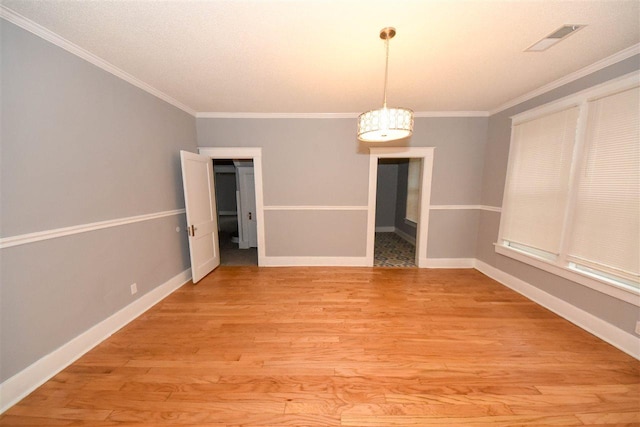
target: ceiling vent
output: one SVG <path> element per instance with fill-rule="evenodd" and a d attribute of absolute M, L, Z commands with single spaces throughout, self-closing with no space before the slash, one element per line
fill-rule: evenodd
<path fill-rule="evenodd" d="M 527 48 L 524 52 L 540 52 L 545 50 L 578 31 L 587 25 L 572 24 L 568 24 L 561 27 L 556 30 L 544 38 Z"/>

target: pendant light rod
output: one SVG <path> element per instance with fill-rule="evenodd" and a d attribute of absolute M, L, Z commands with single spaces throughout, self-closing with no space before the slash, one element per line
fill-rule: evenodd
<path fill-rule="evenodd" d="M 383 91 L 383 108 L 387 108 L 387 94 L 386 96 L 387 89 L 388 75 L 389 53 L 389 40 L 395 36 L 396 32 L 395 28 L 391 27 L 386 27 L 381 30 L 380 34 L 380 38 L 385 40 L 386 59 L 385 68 L 384 93 Z"/>

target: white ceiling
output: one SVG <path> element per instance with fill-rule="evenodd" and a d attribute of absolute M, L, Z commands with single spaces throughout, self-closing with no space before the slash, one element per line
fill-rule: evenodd
<path fill-rule="evenodd" d="M 146 1 L 2 0 L 4 6 L 97 56 L 197 112 L 324 113 L 353 113 L 380 107 L 382 100 L 384 69 L 384 44 L 377 35 L 382 27 L 395 26 L 399 34 L 390 43 L 388 104 L 420 111 L 490 111 L 533 90 L 634 45 L 640 41 L 640 1 L 597 0 L 477 1 L 273 0 Z M 542 53 L 523 53 L 527 47 L 565 24 L 587 24 L 585 28 Z"/>

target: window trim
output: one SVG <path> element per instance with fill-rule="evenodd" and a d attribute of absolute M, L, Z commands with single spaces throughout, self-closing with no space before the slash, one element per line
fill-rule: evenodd
<path fill-rule="evenodd" d="M 571 225 L 568 220 L 574 209 L 575 189 L 575 182 L 570 182 L 569 204 L 563 225 L 560 256 L 554 261 L 546 259 L 508 245 L 503 238 L 504 222 L 501 217 L 497 243 L 494 244 L 496 253 L 500 254 L 551 273 L 574 282 L 640 307 L 640 289 L 635 287 L 575 268 L 565 259 L 566 255 L 567 236 L 570 231 Z M 574 107 L 580 107 L 579 117 L 576 132 L 576 148 L 574 152 L 574 158 L 583 150 L 584 144 L 583 138 L 586 127 L 586 115 L 588 102 L 638 86 L 640 79 L 640 70 L 584 90 L 560 99 L 520 113 L 511 117 L 512 125 L 510 148 L 513 144 L 513 127 L 520 124 L 563 110 Z M 507 170 L 506 179 L 510 178 L 514 161 L 512 157 L 514 151 L 510 149 Z M 505 180 L 505 185 L 502 205 L 504 210 L 504 201 L 507 196 L 506 191 L 508 187 Z M 573 161 L 572 168 L 576 167 L 577 162 Z"/>
<path fill-rule="evenodd" d="M 604 277 L 592 275 L 582 271 L 562 266 L 545 259 L 500 243 L 495 243 L 495 252 L 545 271 L 600 292 L 640 307 L 640 292 L 634 288 L 617 282 L 607 281 Z"/>

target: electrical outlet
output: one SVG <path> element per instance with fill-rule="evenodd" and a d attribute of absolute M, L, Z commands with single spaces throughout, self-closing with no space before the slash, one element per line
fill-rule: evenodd
<path fill-rule="evenodd" d="M 137 293 L 137 285 L 136 283 L 132 283 L 130 287 L 131 291 L 131 295 L 133 295 Z"/>
<path fill-rule="evenodd" d="M 639 335 L 640 335 L 640 321 L 637 321 L 636 324 L 635 329 L 635 333 Z"/>

